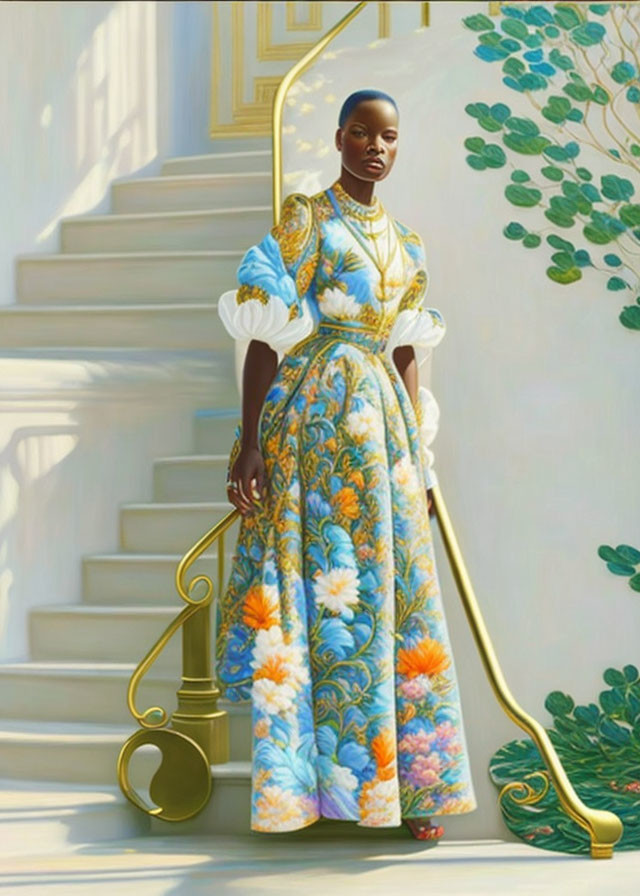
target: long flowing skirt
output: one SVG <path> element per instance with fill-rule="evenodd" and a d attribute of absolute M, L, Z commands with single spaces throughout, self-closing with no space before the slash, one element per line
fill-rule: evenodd
<path fill-rule="evenodd" d="M 349 820 L 371 827 L 399 826 L 401 818 L 471 812 L 476 806 L 454 663 L 436 572 L 415 414 L 407 390 L 393 364 L 376 349 L 374 338 L 361 332 L 343 340 L 319 331 L 284 356 L 265 399 L 260 422 L 260 439 L 269 491 L 256 513 L 242 518 L 228 583 L 217 609 L 216 671 L 222 694 L 232 701 L 252 701 L 252 830 L 280 833 L 304 827 L 321 818 Z"/>

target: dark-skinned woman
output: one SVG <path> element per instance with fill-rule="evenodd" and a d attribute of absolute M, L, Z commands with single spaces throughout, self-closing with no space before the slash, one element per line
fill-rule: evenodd
<path fill-rule="evenodd" d="M 349 820 L 366 827 L 396 827 L 404 821 L 416 838 L 438 840 L 444 827 L 430 823 L 430 816 L 471 812 L 476 806 L 455 669 L 432 546 L 430 488 L 436 481 L 430 444 L 437 429 L 438 406 L 430 391 L 419 385 L 415 346 L 433 348 L 446 333 L 442 314 L 425 304 L 428 276 L 421 236 L 388 214 L 374 193 L 376 183 L 390 175 L 398 149 L 399 119 L 396 101 L 377 89 L 352 93 L 342 105 L 334 141 L 341 158 L 340 176 L 329 188 L 309 197 L 296 192 L 284 199 L 279 224 L 245 254 L 237 273 L 240 288 L 222 294 L 218 308 L 225 327 L 235 339 L 249 341 L 242 376 L 242 417 L 228 463 L 228 498 L 243 514 L 229 580 L 218 606 L 216 672 L 221 692 L 232 701 L 252 701 L 252 831 L 283 832 L 305 827 L 323 818 Z"/>

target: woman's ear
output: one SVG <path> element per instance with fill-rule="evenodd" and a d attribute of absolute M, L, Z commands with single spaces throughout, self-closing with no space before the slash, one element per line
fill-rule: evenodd
<path fill-rule="evenodd" d="M 337 128 L 335 135 L 335 144 L 337 149 L 341 152 L 342 146 L 342 128 Z"/>

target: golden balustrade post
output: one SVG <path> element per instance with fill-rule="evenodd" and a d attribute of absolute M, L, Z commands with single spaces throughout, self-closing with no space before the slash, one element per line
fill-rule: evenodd
<path fill-rule="evenodd" d="M 185 622 L 182 633 L 182 647 L 183 665 L 182 684 L 177 693 L 178 705 L 171 717 L 171 727 L 188 736 L 201 746 L 212 765 L 229 761 L 229 729 L 227 712 L 216 707 L 220 692 L 215 685 L 212 675 L 211 642 L 211 604 L 200 609 Z"/>

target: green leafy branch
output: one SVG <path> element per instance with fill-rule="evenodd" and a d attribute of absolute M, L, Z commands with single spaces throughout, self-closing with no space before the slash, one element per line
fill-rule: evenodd
<path fill-rule="evenodd" d="M 465 110 L 483 130 L 500 137 L 502 145 L 489 142 L 479 135 L 466 138 L 467 162 L 475 171 L 505 167 L 509 153 L 523 158 L 521 164 L 512 163 L 511 182 L 505 189 L 505 199 L 519 209 L 540 208 L 550 225 L 543 228 L 528 228 L 518 221 L 511 221 L 502 230 L 506 238 L 521 242 L 525 248 L 536 248 L 542 244 L 542 234 L 554 227 L 545 240 L 554 251 L 546 275 L 563 286 L 581 280 L 586 267 L 606 273 L 608 291 L 630 291 L 633 303 L 623 307 L 618 319 L 627 329 L 640 330 L 640 272 L 633 266 L 640 246 L 640 205 L 631 201 L 636 189 L 632 180 L 612 173 L 601 174 L 599 186 L 593 183 L 593 173 L 577 160 L 583 147 L 591 146 L 611 164 L 626 166 L 634 178 L 640 170 L 640 136 L 628 126 L 615 105 L 622 96 L 637 118 L 640 114 L 640 31 L 636 26 L 636 13 L 628 10 L 624 19 L 634 33 L 631 41 L 626 40 L 611 4 L 568 5 L 502 5 L 500 22 L 479 13 L 462 19 L 465 26 L 479 35 L 475 54 L 485 62 L 501 62 L 504 85 L 528 98 L 543 122 L 513 115 L 507 103 L 469 103 Z M 557 227 L 566 231 L 579 226 L 585 242 L 579 246 L 557 232 Z M 522 166 L 527 157 L 541 161 L 539 172 L 527 172 Z M 595 131 L 597 113 L 607 140 L 613 145 L 607 146 Z M 603 52 L 595 66 L 588 51 L 600 46 Z M 610 249 L 600 259 L 592 258 L 595 246 Z M 617 38 L 621 58 L 609 60 Z M 615 29 L 614 39 L 608 36 L 605 20 Z M 533 95 L 544 91 L 544 99 L 539 103 Z M 591 12 L 599 21 L 588 19 Z"/>

